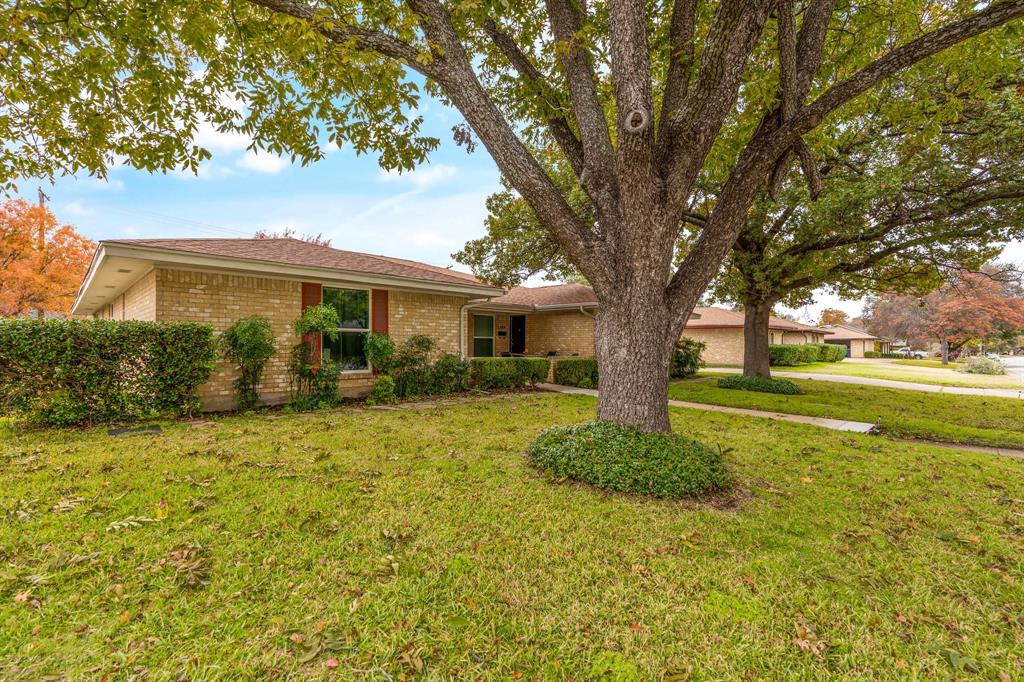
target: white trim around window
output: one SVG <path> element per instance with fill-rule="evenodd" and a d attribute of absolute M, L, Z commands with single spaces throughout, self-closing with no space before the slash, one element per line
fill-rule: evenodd
<path fill-rule="evenodd" d="M 343 334 L 360 334 L 364 335 L 372 331 L 373 307 L 373 291 L 370 287 L 346 285 L 342 286 L 333 286 L 321 283 L 321 305 L 324 305 L 325 294 L 328 289 L 337 290 L 367 291 L 367 299 L 366 328 L 360 328 L 339 326 L 338 330 L 339 340 Z M 372 372 L 372 367 L 367 360 L 365 368 L 342 369 L 341 375 L 361 374 L 366 374 Z M 327 339 L 321 339 L 321 354 L 328 343 Z"/>

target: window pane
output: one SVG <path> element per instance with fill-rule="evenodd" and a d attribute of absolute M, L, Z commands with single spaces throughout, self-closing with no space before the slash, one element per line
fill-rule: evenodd
<path fill-rule="evenodd" d="M 369 291 L 363 290 L 324 288 L 323 293 L 323 304 L 333 306 L 337 311 L 341 328 L 369 330 Z"/>
<path fill-rule="evenodd" d="M 474 337 L 493 337 L 493 327 L 494 319 L 490 316 L 480 316 L 474 315 Z"/>
<path fill-rule="evenodd" d="M 492 338 L 475 338 L 473 342 L 473 357 L 493 357 L 493 344 L 494 342 Z"/>
<path fill-rule="evenodd" d="M 365 342 L 365 333 L 341 332 L 334 341 L 324 337 L 323 354 L 323 360 L 340 363 L 343 370 L 353 370 L 368 369 L 364 348 Z"/>

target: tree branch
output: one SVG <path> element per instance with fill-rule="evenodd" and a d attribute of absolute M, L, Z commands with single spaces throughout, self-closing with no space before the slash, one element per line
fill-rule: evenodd
<path fill-rule="evenodd" d="M 363 28 L 352 24 L 341 23 L 337 18 L 318 17 L 312 7 L 302 0 L 248 0 L 253 4 L 261 6 L 274 12 L 306 21 L 323 36 L 336 43 L 352 43 L 362 50 L 371 51 L 396 60 L 424 75 L 433 76 L 430 66 L 417 61 L 418 53 L 416 48 L 382 31 Z"/>
<path fill-rule="evenodd" d="M 697 0 L 676 0 L 672 12 L 669 41 L 669 63 L 663 87 L 662 109 L 658 130 L 659 146 L 668 135 L 668 129 L 672 116 L 682 104 L 688 91 L 695 50 L 694 39 L 696 20 L 696 12 Z"/>
<path fill-rule="evenodd" d="M 542 74 L 522 51 L 511 36 L 499 29 L 493 19 L 487 19 L 484 24 L 484 30 L 520 76 L 526 80 L 534 87 L 553 97 L 554 93 Z M 552 136 L 578 177 L 584 172 L 584 154 L 582 145 L 566 119 L 550 112 L 548 107 L 542 105 L 546 123 Z"/>
<path fill-rule="evenodd" d="M 864 67 L 842 82 L 835 85 L 801 110 L 794 121 L 793 132 L 807 132 L 820 124 L 827 114 L 864 92 L 880 81 L 953 45 L 1024 16 L 1024 0 L 1004 0 L 939 29 L 934 30 L 912 41 L 893 50 Z"/>

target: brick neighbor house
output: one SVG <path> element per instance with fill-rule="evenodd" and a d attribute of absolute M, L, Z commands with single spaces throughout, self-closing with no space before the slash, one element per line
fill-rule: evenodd
<path fill-rule="evenodd" d="M 239 319 L 260 313 L 270 320 L 278 342 L 277 354 L 267 363 L 260 392 L 266 403 L 284 402 L 289 393 L 288 361 L 290 348 L 297 342 L 291 325 L 306 307 L 323 303 L 337 308 L 341 322 L 337 341 L 323 343 L 323 357 L 344 363 L 340 389 L 342 395 L 364 395 L 374 380 L 362 349 L 366 331 L 386 332 L 398 343 L 415 334 L 427 334 L 436 340 L 440 350 L 468 357 L 499 356 L 506 353 L 548 356 L 592 356 L 595 351 L 595 316 L 599 305 L 590 286 L 571 284 L 504 290 L 486 284 L 466 273 L 402 259 L 346 251 L 293 239 L 110 239 L 99 244 L 72 310 L 73 314 L 101 319 L 206 322 L 221 332 Z M 705 360 L 712 364 L 742 364 L 743 313 L 716 308 L 696 308 L 684 335 L 706 342 Z M 227 409 L 233 406 L 235 370 L 229 362 L 221 361 L 199 393 L 207 410 Z M 820 342 L 828 331 L 772 317 L 771 342 L 799 343 Z"/>
<path fill-rule="evenodd" d="M 831 332 L 828 343 L 846 346 L 846 357 L 863 358 L 866 352 L 889 352 L 891 345 L 890 340 L 873 335 L 865 330 L 849 325 L 829 325 L 824 328 Z"/>

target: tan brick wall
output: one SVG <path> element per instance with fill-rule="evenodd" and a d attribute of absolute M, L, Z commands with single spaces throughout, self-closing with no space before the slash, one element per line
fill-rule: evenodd
<path fill-rule="evenodd" d="M 437 342 L 439 350 L 450 353 L 458 353 L 460 341 L 459 313 L 462 307 L 468 301 L 468 297 L 390 290 L 388 299 L 389 319 L 389 335 L 397 344 L 416 334 L 425 334 L 431 337 Z"/>
<path fill-rule="evenodd" d="M 290 325 L 300 313 L 300 282 L 227 274 L 158 268 L 156 272 L 156 316 L 158 321 L 198 322 L 211 324 L 216 332 L 222 332 L 239 319 L 258 314 L 267 317 L 270 321 L 276 338 L 277 352 L 267 363 L 259 390 L 262 400 L 270 405 L 287 400 L 289 389 L 287 364 L 291 348 L 297 341 Z M 231 363 L 221 359 L 210 378 L 198 391 L 206 409 L 231 409 L 234 404 L 233 382 L 237 377 L 237 371 Z"/>
<path fill-rule="evenodd" d="M 151 270 L 126 290 L 120 299 L 122 299 L 124 319 L 150 321 L 156 321 L 156 270 Z"/>
<path fill-rule="evenodd" d="M 710 365 L 742 365 L 744 348 L 743 328 L 711 328 L 707 329 L 693 328 L 686 328 L 682 336 L 706 343 L 706 347 L 702 354 L 703 361 Z"/>
<path fill-rule="evenodd" d="M 595 321 L 593 317 L 579 311 L 531 313 L 526 318 L 526 349 L 528 353 L 545 355 L 554 350 L 559 356 L 595 356 Z"/>

